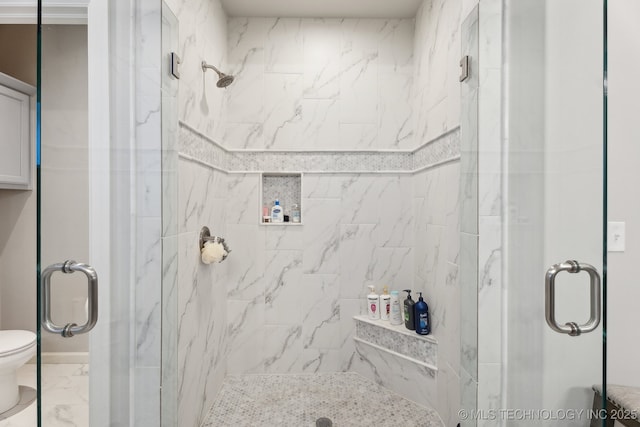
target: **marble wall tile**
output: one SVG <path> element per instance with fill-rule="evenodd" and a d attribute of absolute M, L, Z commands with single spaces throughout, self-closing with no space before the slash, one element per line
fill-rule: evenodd
<path fill-rule="evenodd" d="M 227 123 L 225 127 L 224 134 L 222 138 L 230 147 L 241 149 L 262 149 L 265 147 L 264 130 L 264 125 L 261 123 Z"/>
<path fill-rule="evenodd" d="M 305 349 L 329 349 L 338 350 L 342 346 L 340 307 L 340 283 L 337 275 L 304 275 L 302 285 L 302 340 Z"/>
<path fill-rule="evenodd" d="M 199 231 L 202 226 L 208 226 L 215 235 L 217 228 L 225 224 L 223 205 L 225 198 L 215 196 L 224 194 L 224 187 L 226 187 L 226 175 L 204 167 L 195 163 L 181 160 L 178 165 L 178 206 L 180 207 L 178 229 L 180 233 L 191 231 Z"/>
<path fill-rule="evenodd" d="M 411 96 L 413 55 L 413 20 L 353 19 L 309 19 L 231 18 L 228 25 L 229 31 L 228 54 L 229 68 L 236 76 L 236 82 L 225 91 L 229 129 L 224 132 L 233 148 L 251 147 L 324 149 L 329 148 L 411 148 L 413 143 L 413 124 Z M 368 124 L 365 128 L 340 127 L 346 124 Z M 270 100 L 270 92 L 279 95 L 277 102 Z M 282 79 L 296 82 L 285 86 L 278 81 Z M 282 109 L 283 94 L 287 100 Z"/>
<path fill-rule="evenodd" d="M 376 103 L 378 106 L 378 123 L 376 147 L 413 148 L 414 142 L 414 115 L 413 106 L 411 101 L 413 88 L 413 76 L 409 75 L 398 74 L 393 72 L 379 74 L 379 86 L 378 99 Z M 391 103 L 386 100 L 398 98 L 398 102 Z"/>
<path fill-rule="evenodd" d="M 226 279 L 226 294 L 230 299 L 243 300 L 251 300 L 264 296 L 266 288 L 265 275 L 266 255 L 264 250 L 265 246 L 265 229 L 257 224 L 249 225 L 242 225 L 228 224 L 226 232 L 225 240 L 232 251 L 224 262 L 228 270 L 228 275 Z"/>
<path fill-rule="evenodd" d="M 270 73 L 288 73 L 303 74 L 305 70 L 304 61 L 304 43 L 303 20 L 299 19 L 285 18 L 279 18 L 267 22 L 265 45 L 265 72 Z"/>
<path fill-rule="evenodd" d="M 178 299 L 178 236 L 162 237 L 162 326 L 161 355 L 162 361 L 161 380 L 164 387 L 161 394 L 162 426 L 168 426 L 177 422 L 178 406 Z"/>
<path fill-rule="evenodd" d="M 391 19 L 384 20 L 384 24 L 379 32 L 378 55 L 379 53 L 379 67 L 380 75 L 391 73 L 395 75 L 413 75 L 414 72 L 413 49 L 415 30 L 415 22 L 411 19 Z"/>
<path fill-rule="evenodd" d="M 479 363 L 479 369 L 477 407 L 485 412 L 501 410 L 501 364 L 497 363 Z M 489 419 L 478 420 L 477 426 L 482 427 L 491 427 L 500 425 L 500 419 L 493 420 Z"/>
<path fill-rule="evenodd" d="M 342 215 L 341 222 L 347 224 L 376 224 L 378 221 L 378 207 L 385 201 L 381 201 L 380 197 L 384 193 L 386 186 L 390 185 L 391 180 L 386 178 L 370 175 L 353 175 L 348 177 L 343 183 L 341 202 L 341 211 Z"/>
<path fill-rule="evenodd" d="M 288 148 L 306 149 L 307 150 L 336 148 L 336 141 L 340 141 L 340 113 L 338 100 L 334 98 L 324 99 L 306 98 L 300 101 L 302 118 L 301 127 L 301 132 L 298 139 L 292 141 L 288 144 Z M 351 141 L 348 141 L 346 146 L 350 146 Z"/>
<path fill-rule="evenodd" d="M 226 365 L 224 350 L 226 339 L 226 299 L 224 286 L 225 264 L 205 265 L 200 262 L 198 247 L 199 232 L 182 233 L 178 238 L 179 250 L 178 324 L 178 397 L 179 416 L 185 419 L 201 416 L 208 408 L 216 393 L 207 393 L 207 390 L 219 388 L 221 384 L 220 371 L 224 372 Z M 202 396 L 206 396 L 209 400 L 203 401 Z"/>
<path fill-rule="evenodd" d="M 258 223 L 261 213 L 261 209 L 259 197 L 260 179 L 260 174 L 238 174 L 229 176 L 227 183 L 228 193 L 234 196 L 227 199 L 226 210 L 226 218 L 228 224 L 237 224 L 254 225 Z"/>
<path fill-rule="evenodd" d="M 441 287 L 436 295 L 437 301 L 442 301 L 441 308 L 439 315 L 442 331 L 437 334 L 441 356 L 454 370 L 454 372 L 459 372 L 460 368 L 460 333 L 461 305 L 460 287 L 458 281 L 459 268 L 456 264 L 447 263 L 447 276 L 444 282 L 445 286 Z"/>
<path fill-rule="evenodd" d="M 197 0 L 193 1 L 169 0 L 167 4 L 179 20 L 179 46 L 176 53 L 181 57 L 182 65 L 180 69 L 181 74 L 179 96 L 179 119 L 187 122 L 192 126 L 212 137 L 220 137 L 224 131 L 223 123 L 226 109 L 224 107 L 224 92 L 215 87 L 215 73 L 208 71 L 205 75 L 199 65 L 204 60 L 218 67 L 224 71 L 226 67 L 227 37 L 227 18 L 219 1 Z"/>
<path fill-rule="evenodd" d="M 302 129 L 303 108 L 302 101 L 303 87 L 302 74 L 290 74 L 266 73 L 265 78 L 265 112 L 263 124 L 264 148 L 295 148 L 294 143 L 300 140 Z"/>
<path fill-rule="evenodd" d="M 326 174 L 305 174 L 304 177 L 303 194 L 303 198 L 316 199 L 329 199 L 334 198 L 339 200 L 342 196 L 342 188 L 347 177 L 342 175 Z"/>
<path fill-rule="evenodd" d="M 309 297 L 303 292 L 302 283 L 302 251 L 295 251 L 275 250 L 265 252 L 265 266 L 263 279 L 264 287 L 265 323 L 271 325 L 301 325 L 303 312 L 300 302 Z"/>
<path fill-rule="evenodd" d="M 340 92 L 340 100 L 339 105 L 341 123 L 376 123 L 378 116 L 378 93 L 370 89 L 379 87 L 378 74 L 378 42 L 379 34 L 384 24 L 384 20 L 366 20 L 357 19 L 342 21 Z"/>
<path fill-rule="evenodd" d="M 389 183 L 383 186 L 383 190 L 380 196 L 380 202 L 377 209 L 378 215 L 378 225 L 376 235 L 377 241 L 377 245 L 381 247 L 413 247 L 414 242 L 413 225 L 414 214 L 411 194 L 412 188 L 413 178 L 408 176 L 395 176 L 387 178 Z"/>
<path fill-rule="evenodd" d="M 373 149 L 379 145 L 378 140 L 378 129 L 376 125 L 371 123 L 339 123 L 338 128 L 340 144 L 344 146 L 348 145 L 356 149 Z"/>
<path fill-rule="evenodd" d="M 376 239 L 375 232 L 377 227 L 373 224 L 342 224 L 340 228 L 339 261 L 340 267 L 339 271 L 340 275 L 340 298 L 362 298 L 368 293 L 367 288 L 368 285 L 374 285 L 380 291 L 379 286 L 378 277 L 374 276 L 374 271 L 376 260 Z"/>
<path fill-rule="evenodd" d="M 139 218 L 137 222 L 137 239 L 140 256 L 137 263 L 135 297 L 136 302 L 135 319 L 135 359 L 137 367 L 159 367 L 161 352 L 161 289 L 158 285 L 161 279 L 162 265 L 161 218 L 157 217 Z"/>
<path fill-rule="evenodd" d="M 446 363 L 441 363 L 438 367 L 437 387 L 438 393 L 437 404 L 436 409 L 443 422 L 444 426 L 455 426 L 459 422 L 460 400 L 461 402 L 460 391 L 460 379 L 456 369 L 451 367 Z"/>
<path fill-rule="evenodd" d="M 465 410 L 467 414 L 471 414 L 478 409 L 478 384 L 465 369 L 461 369 L 460 374 L 460 397 L 461 409 Z M 477 421 L 472 419 L 472 417 L 469 417 L 465 420 L 460 419 L 460 425 L 463 427 L 473 427 L 477 426 Z"/>
<path fill-rule="evenodd" d="M 264 325 L 264 334 L 269 338 L 265 340 L 264 355 L 264 369 L 266 373 L 296 373 L 301 371 L 302 367 L 302 350 L 303 346 L 302 333 L 302 328 L 300 324 L 286 326 L 284 325 Z"/>
<path fill-rule="evenodd" d="M 263 373 L 265 369 L 265 348 L 267 344 L 267 338 L 265 334 L 264 318 L 265 311 L 264 298 L 262 295 L 248 301 L 229 299 L 227 303 L 227 363 L 229 375 L 237 375 L 251 373 Z"/>
<path fill-rule="evenodd" d="M 340 65 L 341 31 L 340 20 L 334 19 L 312 19 L 303 21 L 302 26 L 303 30 L 304 56 L 304 76 L 305 98 L 337 98 L 340 94 L 340 81 L 341 69 Z"/>
<path fill-rule="evenodd" d="M 398 248 L 376 248 L 374 256 L 375 262 L 373 270 L 374 283 L 379 284 L 376 288 L 380 294 L 380 289 L 383 285 L 387 285 L 389 290 L 404 288 L 412 283 L 413 259 L 412 252 L 414 248 L 406 247 L 400 247 Z"/>
<path fill-rule="evenodd" d="M 501 328 L 502 321 L 501 298 L 502 291 L 501 286 L 502 281 L 501 270 L 502 262 L 501 217 L 488 217 L 480 216 L 480 236 L 478 252 L 479 264 L 478 291 L 478 315 L 482 320 L 478 325 L 478 341 L 483 344 L 478 349 L 478 362 L 483 363 L 497 363 L 501 361 L 501 336 L 498 332 Z"/>
<path fill-rule="evenodd" d="M 471 376 L 477 382 L 478 362 L 478 267 L 478 236 L 464 233 L 461 233 L 460 260 L 460 267 L 459 271 L 461 307 L 460 332 L 461 365 Z"/>
<path fill-rule="evenodd" d="M 312 274 L 335 274 L 339 272 L 339 260 L 341 205 L 340 199 L 303 199 L 302 210 L 302 215 L 305 219 L 305 223 L 314 225 L 304 227 L 303 236 L 304 247 L 303 256 L 303 268 L 305 273 Z"/>
<path fill-rule="evenodd" d="M 302 350 L 302 372 L 315 373 L 348 371 L 343 368 L 343 355 L 342 348 L 339 350 L 307 349 Z"/>
<path fill-rule="evenodd" d="M 355 299 L 340 299 L 340 322 L 341 350 L 343 355 L 342 362 L 343 370 L 348 370 L 344 368 L 349 362 L 355 352 L 355 346 L 352 338 L 355 336 L 355 331 L 356 323 L 353 319 L 354 316 L 364 314 L 367 312 L 366 305 L 366 301 L 363 297 Z"/>
<path fill-rule="evenodd" d="M 437 400 L 436 372 L 425 367 L 396 357 L 386 352 L 360 342 L 356 342 L 356 355 L 353 362 L 352 370 L 401 395 L 423 405 L 430 407 L 435 407 Z"/>
<path fill-rule="evenodd" d="M 264 123 L 265 109 L 264 101 L 265 97 L 264 48 L 264 36 L 266 32 L 267 19 L 260 19 L 237 18 L 228 20 L 228 73 L 234 75 L 235 79 L 233 83 L 225 89 L 225 103 L 228 123 Z M 218 76 L 212 75 L 211 84 L 215 84 Z"/>
<path fill-rule="evenodd" d="M 265 248 L 267 251 L 272 250 L 303 250 L 303 227 L 292 227 L 284 226 L 280 227 L 270 226 L 265 229 Z"/>

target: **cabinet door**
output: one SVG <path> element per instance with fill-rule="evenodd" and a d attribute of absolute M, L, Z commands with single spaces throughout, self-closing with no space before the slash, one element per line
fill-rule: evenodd
<path fill-rule="evenodd" d="M 0 188 L 19 189 L 29 189 L 31 185 L 30 168 L 30 97 L 25 94 L 4 86 L 0 84 Z"/>

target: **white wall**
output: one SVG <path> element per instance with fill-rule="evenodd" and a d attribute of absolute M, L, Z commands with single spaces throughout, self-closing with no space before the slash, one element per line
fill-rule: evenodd
<path fill-rule="evenodd" d="M 609 383 L 630 385 L 640 387 L 640 365 L 637 360 L 640 349 L 636 325 L 640 318 L 636 304 L 640 299 L 640 289 L 636 264 L 640 256 L 640 204 L 631 184 L 639 181 L 637 162 L 640 157 L 640 130 L 637 125 L 637 100 L 640 93 L 640 84 L 637 77 L 640 72 L 640 62 L 637 55 L 640 50 L 640 35 L 637 23 L 640 16 L 640 4 L 632 0 L 609 2 L 609 110 L 608 121 L 609 153 L 608 185 L 609 221 L 626 221 L 626 251 L 622 253 L 609 252 L 608 265 L 608 329 L 607 333 L 608 353 L 608 379 Z"/>
<path fill-rule="evenodd" d="M 0 70 L 4 73 L 14 77 L 33 86 L 36 86 L 36 47 L 37 27 L 34 25 L 16 25 L 2 24 L 0 27 L 0 40 L 4 41 L 0 45 Z M 11 39 L 11 42 L 5 42 Z"/>
<path fill-rule="evenodd" d="M 85 263 L 88 259 L 88 190 L 87 135 L 87 47 L 85 26 L 44 26 L 43 31 L 42 132 L 42 266 L 70 259 Z M 36 329 L 36 284 L 35 269 L 36 243 L 35 239 L 36 221 L 35 189 L 29 192 L 0 190 L 2 217 L 2 251 L 0 255 L 0 269 L 2 276 L 2 329 Z M 53 279 L 52 310 L 56 322 L 63 325 L 72 320 L 80 325 L 85 322 L 84 303 L 86 296 L 86 279 L 76 274 L 68 276 L 55 275 Z M 81 335 L 71 340 L 45 333 L 43 337 L 43 351 L 87 351 L 87 336 Z"/>

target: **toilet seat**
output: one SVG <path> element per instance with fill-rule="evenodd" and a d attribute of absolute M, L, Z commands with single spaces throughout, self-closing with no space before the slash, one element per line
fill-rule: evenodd
<path fill-rule="evenodd" d="M 34 332 L 22 330 L 5 330 L 0 332 L 0 358 L 5 357 L 28 350 L 31 347 L 35 346 L 36 342 L 36 336 Z"/>

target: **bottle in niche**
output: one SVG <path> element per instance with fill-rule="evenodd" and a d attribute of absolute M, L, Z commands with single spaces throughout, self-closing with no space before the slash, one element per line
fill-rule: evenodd
<path fill-rule="evenodd" d="M 300 209 L 298 205 L 299 204 L 293 204 L 292 209 L 292 222 L 295 223 L 300 223 L 301 221 Z"/>
<path fill-rule="evenodd" d="M 279 199 L 276 199 L 274 205 L 271 209 L 271 222 L 274 223 L 283 223 L 284 221 L 284 215 L 283 210 L 281 205 L 280 207 Z"/>
<path fill-rule="evenodd" d="M 262 209 L 262 219 L 263 223 L 270 223 L 271 221 L 271 217 L 269 211 L 269 209 L 266 204 L 265 204 Z"/>
<path fill-rule="evenodd" d="M 419 292 L 419 300 L 415 303 L 414 308 L 415 329 L 416 333 L 423 335 L 428 335 L 430 332 L 430 327 L 428 310 L 428 306 L 424 300 L 421 292 Z"/>
<path fill-rule="evenodd" d="M 379 300 L 379 296 L 375 292 L 375 288 L 373 285 L 369 285 L 370 292 L 367 296 L 367 306 L 369 317 L 372 319 L 380 319 Z"/>
<path fill-rule="evenodd" d="M 388 293 L 387 285 L 383 287 L 383 292 L 380 296 L 380 318 L 383 320 L 390 320 L 391 302 L 391 297 Z"/>
<path fill-rule="evenodd" d="M 407 297 L 404 301 L 404 323 L 406 328 L 410 330 L 415 330 L 414 313 L 414 307 L 415 303 L 411 296 L 411 289 L 406 289 L 403 291 L 408 293 Z"/>

